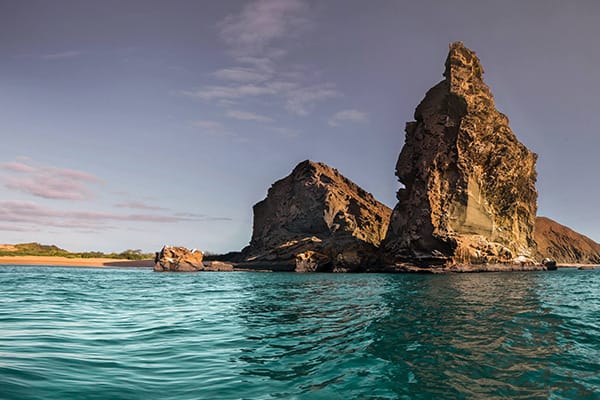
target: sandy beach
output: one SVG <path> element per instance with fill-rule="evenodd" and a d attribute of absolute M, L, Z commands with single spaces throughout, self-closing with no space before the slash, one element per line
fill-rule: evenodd
<path fill-rule="evenodd" d="M 70 258 L 62 257 L 40 256 L 2 256 L 0 259 L 0 265 L 33 265 L 56 266 L 75 266 L 98 267 L 151 267 L 155 264 L 153 260 L 133 260 L 123 259 L 101 258 Z"/>

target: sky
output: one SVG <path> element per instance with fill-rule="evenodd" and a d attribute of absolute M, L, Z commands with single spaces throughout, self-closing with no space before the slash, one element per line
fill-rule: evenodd
<path fill-rule="evenodd" d="M 600 242 L 598 164 L 600 113 L 600 43 L 600 1 L 414 1 L 304 0 L 214 1 L 84 0 L 63 1 L 0 0 L 0 243 L 42 242 L 75 251 L 141 249 L 152 253 L 168 243 L 217 252 L 239 250 L 250 242 L 253 204 L 263 199 L 272 183 L 290 173 L 297 163 L 306 159 L 328 163 L 392 208 L 399 185 L 393 171 L 404 140 L 404 127 L 428 89 L 441 80 L 449 42 L 460 40 L 477 53 L 485 69 L 484 79 L 494 94 L 497 108 L 509 117 L 511 128 L 520 140 L 538 155 L 538 212 Z"/>

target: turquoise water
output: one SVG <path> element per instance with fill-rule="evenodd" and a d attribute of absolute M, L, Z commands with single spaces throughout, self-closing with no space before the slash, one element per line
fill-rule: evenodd
<path fill-rule="evenodd" d="M 428 275 L 244 273 L 158 274 L 146 269 L 112 269 L 0 266 L 0 399 L 468 399 L 600 399 L 600 271 L 562 270 L 551 272 Z"/>

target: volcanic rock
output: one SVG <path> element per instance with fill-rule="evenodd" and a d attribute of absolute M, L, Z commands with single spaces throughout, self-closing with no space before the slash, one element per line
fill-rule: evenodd
<path fill-rule="evenodd" d="M 296 254 L 295 267 L 295 272 L 309 272 L 332 271 L 332 263 L 330 257 L 324 254 L 319 253 L 314 251 L 309 250 L 302 253 Z"/>
<path fill-rule="evenodd" d="M 541 264 L 547 268 L 549 270 L 556 270 L 557 268 L 557 264 L 556 260 L 547 257 L 543 259 L 542 258 Z"/>
<path fill-rule="evenodd" d="M 404 186 L 397 193 L 398 202 L 393 211 L 384 245 L 385 251 L 391 262 L 411 261 L 418 265 L 448 267 L 454 265 L 521 264 L 516 258 L 521 255 L 529 259 L 536 253 L 533 235 L 537 205 L 536 176 L 535 164 L 537 156 L 520 143 L 510 128 L 508 118 L 496 109 L 491 91 L 482 80 L 483 69 L 477 56 L 460 42 L 451 43 L 445 66 L 444 80 L 429 90 L 414 114 L 415 121 L 407 123 L 405 143 L 396 166 L 396 175 Z"/>
<path fill-rule="evenodd" d="M 154 271 L 159 272 L 193 272 L 201 270 L 205 267 L 202 262 L 203 258 L 203 253 L 195 249 L 191 251 L 184 247 L 178 247 L 164 246 L 159 253 L 156 253 Z"/>
<path fill-rule="evenodd" d="M 576 232 L 569 228 L 545 217 L 538 217 L 536 221 L 534 234 L 537 245 L 538 258 L 550 258 L 561 264 L 600 264 L 600 244 L 585 236 Z"/>
<path fill-rule="evenodd" d="M 154 271 L 159 272 L 185 272 L 208 271 L 230 271 L 234 270 L 235 264 L 216 260 L 203 262 L 204 256 L 202 252 L 196 249 L 190 250 L 184 247 L 168 246 L 164 246 L 160 252 L 156 253 Z"/>
<path fill-rule="evenodd" d="M 253 232 L 250 245 L 242 251 L 245 262 L 286 265 L 292 270 L 306 271 L 321 270 L 356 270 L 375 264 L 378 259 L 377 249 L 386 233 L 391 210 L 350 180 L 344 177 L 336 170 L 324 164 L 307 160 L 297 165 L 290 175 L 274 183 L 268 191 L 267 198 L 253 206 L 254 216 Z"/>

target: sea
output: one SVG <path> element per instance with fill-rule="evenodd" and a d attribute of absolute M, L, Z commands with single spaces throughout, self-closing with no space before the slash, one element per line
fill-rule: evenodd
<path fill-rule="evenodd" d="M 600 270 L 561 269 L 557 271 L 430 275 L 398 274 L 315 274 L 239 272 L 155 273 L 148 269 L 119 269 L 29 266 L 0 266 L 0 399 L 454 399 L 600 399 Z"/>

